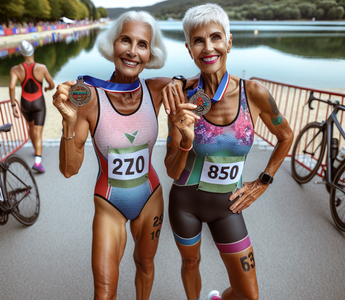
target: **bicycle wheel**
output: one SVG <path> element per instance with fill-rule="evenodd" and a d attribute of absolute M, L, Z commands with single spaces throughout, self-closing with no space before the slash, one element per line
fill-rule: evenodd
<path fill-rule="evenodd" d="M 38 217 L 40 209 L 40 200 L 37 185 L 31 170 L 25 161 L 20 157 L 16 155 L 11 155 L 5 160 L 5 164 L 8 168 L 5 172 L 4 176 L 7 198 L 7 200 L 12 207 L 12 214 L 21 223 L 28 226 L 34 224 Z"/>
<path fill-rule="evenodd" d="M 334 178 L 333 183 L 335 185 L 341 189 L 342 190 L 336 189 L 331 188 L 330 199 L 330 207 L 331 213 L 333 220 L 336 225 L 340 230 L 345 231 L 345 164 L 342 164 L 339 168 Z"/>
<path fill-rule="evenodd" d="M 307 183 L 314 177 L 318 170 L 322 162 L 324 156 L 326 145 L 326 137 L 325 132 L 321 123 L 314 122 L 306 125 L 301 131 L 297 137 L 293 148 L 291 160 L 292 174 L 293 178 L 299 183 Z"/>

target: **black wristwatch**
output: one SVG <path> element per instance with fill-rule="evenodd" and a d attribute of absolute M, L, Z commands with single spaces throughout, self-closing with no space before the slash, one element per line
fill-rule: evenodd
<path fill-rule="evenodd" d="M 171 79 L 174 79 L 179 80 L 183 82 L 183 90 L 185 89 L 187 81 L 184 76 L 180 75 L 176 75 L 178 76 L 175 76 Z"/>
<path fill-rule="evenodd" d="M 266 173 L 262 172 L 259 177 L 262 183 L 267 184 L 269 184 L 273 182 L 273 177 L 270 175 Z"/>

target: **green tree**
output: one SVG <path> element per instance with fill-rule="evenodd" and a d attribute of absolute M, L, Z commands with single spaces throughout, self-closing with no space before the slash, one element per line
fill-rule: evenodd
<path fill-rule="evenodd" d="M 334 20 L 335 18 L 335 13 L 336 9 L 337 8 L 333 7 L 332 8 L 328 10 L 326 17 L 328 20 Z"/>
<path fill-rule="evenodd" d="M 311 18 L 315 16 L 316 10 L 316 5 L 311 3 L 307 3 L 306 2 L 299 4 L 298 7 L 301 13 L 302 18 L 310 19 Z"/>
<path fill-rule="evenodd" d="M 315 15 L 316 19 L 320 20 L 321 18 L 322 20 L 325 14 L 325 10 L 321 8 L 318 8 Z"/>
<path fill-rule="evenodd" d="M 282 20 L 286 20 L 291 19 L 291 8 L 289 7 L 280 7 L 280 9 L 278 11 L 278 18 Z"/>
<path fill-rule="evenodd" d="M 248 19 L 254 19 L 254 18 L 258 19 L 262 19 L 263 17 L 262 11 L 260 9 L 256 4 L 251 4 L 247 6 L 244 5 L 244 7 L 247 7 L 247 13 L 243 15 Z"/>
<path fill-rule="evenodd" d="M 343 6 L 339 6 L 335 8 L 335 19 L 342 19 L 345 13 L 345 10 Z"/>
<path fill-rule="evenodd" d="M 107 10 L 103 7 L 98 7 L 97 9 L 99 13 L 101 18 L 105 18 L 109 15 L 108 14 Z"/>
<path fill-rule="evenodd" d="M 25 0 L 25 10 L 24 14 L 28 19 L 32 20 L 36 23 L 37 19 L 48 19 L 50 18 L 50 14 L 51 8 L 49 4 L 48 0 Z"/>
<path fill-rule="evenodd" d="M 59 0 L 60 4 L 61 12 L 61 16 L 64 16 L 70 19 L 72 19 L 74 20 L 78 18 L 78 6 L 76 2 L 76 0 Z"/>
<path fill-rule="evenodd" d="M 79 20 L 83 20 L 89 17 L 89 10 L 87 6 L 83 3 L 79 1 L 76 1 L 78 15 L 77 19 Z"/>
<path fill-rule="evenodd" d="M 49 18 L 54 21 L 56 21 L 60 19 L 62 11 L 61 12 L 59 0 L 49 0 L 49 4 L 51 9 L 50 13 L 50 17 Z"/>
<path fill-rule="evenodd" d="M 317 6 L 318 10 L 320 8 L 325 10 L 325 12 L 327 12 L 332 8 L 337 6 L 338 5 L 336 1 L 328 0 L 323 0 L 325 1 L 321 1 Z"/>
<path fill-rule="evenodd" d="M 8 25 L 10 18 L 14 18 L 18 17 L 19 18 L 24 14 L 25 8 L 25 4 L 24 0 L 1 0 L 0 3 L 0 18 L 2 22 L 6 22 L 7 26 Z"/>
<path fill-rule="evenodd" d="M 265 20 L 270 20 L 274 19 L 274 13 L 272 8 L 270 7 L 272 6 L 263 6 L 262 8 L 261 6 L 262 18 Z"/>
<path fill-rule="evenodd" d="M 296 20 L 301 19 L 301 13 L 298 7 L 293 7 L 291 10 L 291 19 L 295 19 Z"/>
<path fill-rule="evenodd" d="M 89 13 L 88 17 L 89 19 L 93 19 L 93 18 L 95 7 L 92 1 L 88 0 L 80 0 L 80 3 L 81 1 L 84 5 L 85 4 L 88 9 Z"/>

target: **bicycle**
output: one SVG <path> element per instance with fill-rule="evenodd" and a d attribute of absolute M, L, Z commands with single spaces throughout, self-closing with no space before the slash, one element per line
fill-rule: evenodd
<path fill-rule="evenodd" d="M 35 223 L 39 215 L 40 209 L 40 201 L 39 194 L 36 182 L 30 168 L 24 159 L 15 154 L 11 154 L 4 162 L 0 159 L 0 225 L 6 224 L 8 220 L 8 216 L 10 213 L 21 223 L 27 226 L 29 226 Z M 7 124 L 0 126 L 0 132 L 6 132 L 10 131 L 12 124 Z"/>
<path fill-rule="evenodd" d="M 332 112 L 325 122 L 312 122 L 306 125 L 301 131 L 297 137 L 293 148 L 291 160 L 292 174 L 293 178 L 300 184 L 309 182 L 317 173 L 322 175 L 324 181 L 315 183 L 324 183 L 330 195 L 330 208 L 332 217 L 335 224 L 340 230 L 345 231 L 345 159 L 336 169 L 333 164 L 338 152 L 338 139 L 333 137 L 333 125 L 334 123 L 345 140 L 345 133 L 338 120 L 336 114 L 340 111 L 345 111 L 345 106 L 341 105 L 339 101 L 323 100 L 315 97 L 311 91 L 307 103 L 310 109 L 314 108 L 310 105 L 314 100 L 322 102 L 332 106 Z M 326 163 L 323 166 L 322 164 L 326 150 L 327 149 Z"/>

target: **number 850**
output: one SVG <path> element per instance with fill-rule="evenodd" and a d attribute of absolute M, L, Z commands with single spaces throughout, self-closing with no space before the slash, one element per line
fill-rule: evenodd
<path fill-rule="evenodd" d="M 228 178 L 228 176 L 229 176 L 231 180 L 235 179 L 238 174 L 239 170 L 239 168 L 237 165 L 233 166 L 230 170 L 230 166 L 225 167 L 224 165 L 219 172 L 219 167 L 215 165 L 211 165 L 213 166 L 210 166 L 208 174 L 209 178 L 214 179 L 218 178 L 217 177 L 222 180 L 224 180 Z M 220 177 L 218 173 L 220 173 L 221 176 Z"/>

